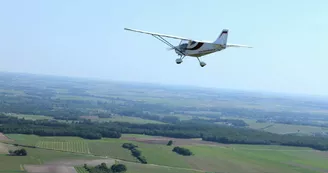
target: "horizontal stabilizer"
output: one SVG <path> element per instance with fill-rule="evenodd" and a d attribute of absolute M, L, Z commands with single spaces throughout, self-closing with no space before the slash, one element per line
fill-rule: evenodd
<path fill-rule="evenodd" d="M 226 47 L 239 47 L 248 48 L 252 48 L 254 47 L 246 45 L 234 44 L 227 44 Z"/>

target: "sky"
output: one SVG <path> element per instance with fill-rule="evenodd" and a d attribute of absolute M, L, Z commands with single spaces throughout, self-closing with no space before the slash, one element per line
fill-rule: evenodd
<path fill-rule="evenodd" d="M 230 89 L 323 95 L 328 95 L 328 28 L 328 1 L 322 0 L 307 1 L 303 0 L 293 1 L 277 0 L 273 1 L 243 0 L 232 0 L 228 1 L 210 0 L 201 1 L 179 0 L 152 1 L 144 0 L 123 0 L 119 1 L 99 0 L 95 1 L 81 0 L 32 0 L 28 1 L 14 0 L 0 0 L 0 71 L 19 72 L 105 79 L 112 80 L 179 85 L 186 85 Z M 186 57 L 182 64 L 177 65 L 174 60 L 179 57 L 172 51 L 168 51 L 166 45 L 151 36 L 125 31 L 125 27 L 185 37 L 193 39 L 214 41 L 225 27 L 229 30 L 228 43 L 252 45 L 253 49 L 241 48 L 231 48 L 200 58 L 208 64 L 201 69 L 196 58 Z M 168 39 L 172 44 L 178 44 L 180 40 Z"/>

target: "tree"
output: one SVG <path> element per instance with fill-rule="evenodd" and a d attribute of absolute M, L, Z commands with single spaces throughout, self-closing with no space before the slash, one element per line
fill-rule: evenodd
<path fill-rule="evenodd" d="M 174 147 L 174 149 L 172 151 L 177 153 L 181 155 L 188 156 L 192 155 L 192 153 L 189 149 L 180 147 Z"/>
<path fill-rule="evenodd" d="M 147 161 L 145 157 L 144 156 L 140 156 L 136 158 L 142 163 L 145 164 L 147 164 Z"/>
<path fill-rule="evenodd" d="M 103 169 L 107 170 L 108 168 L 106 164 L 107 163 L 101 163 L 100 168 Z"/>
<path fill-rule="evenodd" d="M 20 150 L 20 155 L 25 156 L 27 155 L 27 152 L 24 148 Z"/>
<path fill-rule="evenodd" d="M 139 147 L 131 143 L 125 143 L 121 146 L 124 148 L 128 148 L 127 149 L 131 150 L 137 147 Z"/>
<path fill-rule="evenodd" d="M 134 148 L 131 150 L 133 156 L 138 157 L 141 155 L 141 151 L 138 150 Z"/>
<path fill-rule="evenodd" d="M 171 146 L 173 142 L 171 139 L 167 144 L 169 146 Z"/>
<path fill-rule="evenodd" d="M 9 150 L 9 155 L 16 156 L 26 156 L 27 155 L 27 151 L 23 148 L 22 149 L 14 150 L 16 151 Z"/>
<path fill-rule="evenodd" d="M 117 172 L 123 172 L 127 171 L 127 167 L 123 164 L 115 164 L 111 166 L 111 170 L 116 173 Z"/>

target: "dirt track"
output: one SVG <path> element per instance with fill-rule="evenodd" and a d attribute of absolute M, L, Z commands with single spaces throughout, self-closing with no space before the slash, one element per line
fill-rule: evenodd
<path fill-rule="evenodd" d="M 51 165 L 50 165 L 24 165 L 25 170 L 31 173 L 77 173 L 74 167 L 70 166 Z"/>
<path fill-rule="evenodd" d="M 107 165 L 111 165 L 115 163 L 115 160 L 113 159 L 107 158 L 109 159 L 104 159 L 88 160 L 82 160 L 84 159 L 76 160 L 63 160 L 51 162 L 47 162 L 44 164 L 49 165 L 59 165 L 64 166 L 62 165 L 67 166 L 77 166 L 85 164 L 89 165 L 94 166 L 98 165 L 102 163 L 106 163 Z"/>
<path fill-rule="evenodd" d="M 50 162 L 48 162 L 43 165 L 24 165 L 25 170 L 30 173 L 77 173 L 74 167 L 75 166 L 81 166 L 84 164 L 91 165 L 89 166 L 94 166 L 98 165 L 102 163 L 106 163 L 107 165 L 111 165 L 115 163 L 114 159 L 98 159 L 96 160 L 65 160 Z"/>
<path fill-rule="evenodd" d="M 10 139 L 4 135 L 4 134 L 0 132 L 0 141 L 10 141 Z"/>
<path fill-rule="evenodd" d="M 0 143 L 0 154 L 8 154 L 8 148 L 6 144 Z"/>

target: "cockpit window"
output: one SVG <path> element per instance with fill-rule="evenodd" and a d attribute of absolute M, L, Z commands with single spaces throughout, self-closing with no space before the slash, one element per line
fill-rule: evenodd
<path fill-rule="evenodd" d="M 197 42 L 193 41 L 189 44 L 192 45 L 196 43 Z"/>

